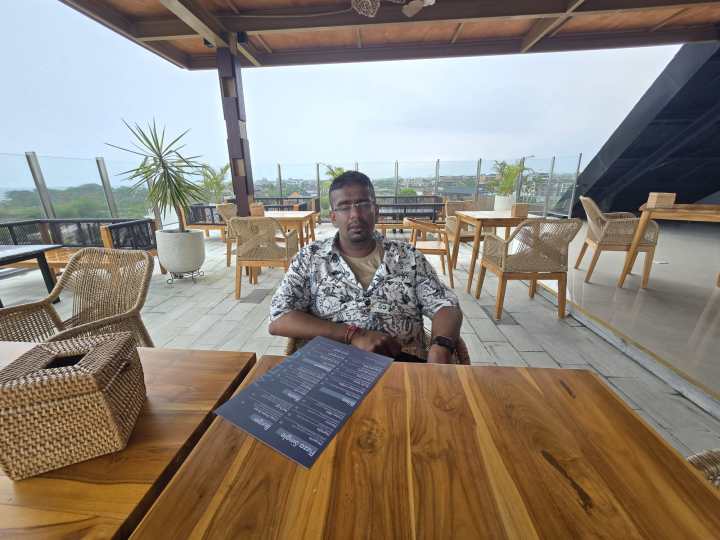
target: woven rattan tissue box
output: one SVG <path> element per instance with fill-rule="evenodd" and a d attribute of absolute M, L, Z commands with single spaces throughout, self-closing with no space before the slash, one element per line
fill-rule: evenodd
<path fill-rule="evenodd" d="M 0 371 L 0 466 L 10 478 L 17 480 L 123 449 L 127 442 L 144 402 L 146 393 L 142 368 L 132 335 L 127 332 L 39 344 Z"/>

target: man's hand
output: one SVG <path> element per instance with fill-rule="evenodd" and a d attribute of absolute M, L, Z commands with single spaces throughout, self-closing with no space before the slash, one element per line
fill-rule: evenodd
<path fill-rule="evenodd" d="M 394 358 L 401 350 L 401 346 L 398 341 L 386 334 L 379 332 L 359 329 L 352 338 L 351 343 L 354 346 L 366 351 L 376 353 Z"/>
<path fill-rule="evenodd" d="M 440 345 L 436 344 L 431 346 L 429 350 L 427 359 L 428 363 L 448 364 L 452 362 L 452 354 L 449 349 Z"/>

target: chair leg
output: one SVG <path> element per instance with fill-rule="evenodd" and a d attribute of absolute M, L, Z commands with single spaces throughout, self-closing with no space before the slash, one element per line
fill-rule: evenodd
<path fill-rule="evenodd" d="M 578 257 L 576 263 L 574 267 L 575 269 L 579 269 L 582 260 L 586 252 L 588 246 L 588 242 L 584 242 L 582 246 Z"/>
<path fill-rule="evenodd" d="M 232 248 L 231 250 L 232 242 L 228 239 L 226 239 L 226 266 L 229 267 L 231 266 L 231 254 Z"/>
<path fill-rule="evenodd" d="M 441 269 L 444 276 L 446 274 L 445 261 L 444 255 L 440 254 L 440 259 Z"/>
<path fill-rule="evenodd" d="M 654 247 L 645 252 L 643 275 L 642 277 L 641 288 L 647 288 L 653 261 L 655 248 Z"/>
<path fill-rule="evenodd" d="M 450 285 L 454 290 L 454 281 L 452 263 L 450 253 L 448 252 L 446 256 L 447 256 L 448 275 L 449 277 Z"/>
<path fill-rule="evenodd" d="M 478 279 L 476 286 L 475 294 L 475 298 L 479 300 L 481 293 L 485 277 L 486 272 L 486 268 L 481 261 Z"/>
<path fill-rule="evenodd" d="M 558 317 L 561 319 L 565 318 L 566 314 L 566 304 L 567 282 L 567 274 L 563 272 L 558 280 Z"/>
<path fill-rule="evenodd" d="M 237 261 L 236 263 L 235 286 L 235 300 L 239 299 L 241 295 L 241 284 L 243 268 Z"/>
<path fill-rule="evenodd" d="M 602 250 L 598 246 L 594 253 L 589 267 L 585 279 L 585 283 L 589 283 L 593 272 L 597 263 L 599 257 Z"/>
<path fill-rule="evenodd" d="M 507 278 L 501 273 L 498 277 L 498 281 L 499 281 L 497 293 L 496 302 L 495 316 L 496 320 L 500 320 L 502 317 L 502 313 L 507 282 Z"/>
<path fill-rule="evenodd" d="M 537 288 L 537 279 L 532 279 L 530 283 L 529 292 L 529 296 L 531 299 L 534 298 Z"/>

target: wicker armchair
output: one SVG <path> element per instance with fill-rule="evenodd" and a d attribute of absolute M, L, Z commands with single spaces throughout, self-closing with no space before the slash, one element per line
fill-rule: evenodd
<path fill-rule="evenodd" d="M 271 218 L 263 217 L 235 217 L 229 220 L 228 228 L 229 236 L 236 241 L 236 263 L 235 298 L 239 299 L 241 295 L 241 284 L 243 267 L 255 268 L 266 267 L 281 267 L 287 270 L 292 259 L 298 251 L 298 240 L 297 231 L 285 232 L 279 222 Z M 254 271 L 251 275 L 251 279 L 256 279 Z M 281 237 L 282 241 L 278 242 L 276 235 Z"/>
<path fill-rule="evenodd" d="M 446 257 L 448 262 L 448 268 L 447 273 L 451 288 L 454 288 L 454 284 L 449 243 L 446 230 L 443 226 L 427 221 L 410 218 L 404 218 L 402 227 L 411 229 L 410 243 L 420 252 L 427 255 L 439 255 L 443 274 L 446 274 L 445 263 Z M 418 240 L 418 233 L 422 233 L 427 239 L 427 234 L 437 235 L 438 240 Z"/>
<path fill-rule="evenodd" d="M 606 251 L 618 251 L 625 252 L 629 251 L 635 231 L 640 221 L 634 214 L 625 212 L 611 213 L 602 213 L 593 200 L 587 197 L 579 197 L 588 218 L 588 231 L 574 268 L 578 269 L 588 247 L 592 247 L 594 251 L 592 259 L 585 278 L 585 283 L 589 282 L 601 252 Z M 650 220 L 645 233 L 637 251 L 645 253 L 643 273 L 641 287 L 646 289 L 659 233 L 659 227 L 656 221 Z"/>
<path fill-rule="evenodd" d="M 121 332 L 131 332 L 139 346 L 153 347 L 153 343 L 141 318 L 140 311 L 144 304 L 153 270 L 154 260 L 146 251 L 97 248 L 84 248 L 73 255 L 58 282 L 47 298 L 37 302 L 0 309 L 0 340 L 11 341 L 54 341 L 75 337 Z M 73 315 L 63 322 L 52 304 L 63 291 L 72 291 Z"/>
<path fill-rule="evenodd" d="M 459 337 L 453 359 L 455 364 L 466 365 L 471 365 L 468 348 L 462 337 Z M 285 354 L 290 356 L 308 342 L 305 340 L 293 338 L 288 338 L 286 345 Z M 424 331 L 425 355 L 430 348 L 431 334 L 426 328 Z M 418 351 L 405 351 L 414 354 Z"/>
<path fill-rule="evenodd" d="M 501 319 L 507 280 L 530 280 L 529 294 L 532 299 L 536 291 L 538 280 L 558 280 L 558 318 L 565 318 L 568 253 L 569 245 L 581 227 L 581 220 L 576 218 L 563 220 L 549 219 L 531 219 L 521 222 L 506 241 L 495 235 L 487 235 L 485 239 L 478 282 L 476 286 L 475 297 L 479 298 L 487 268 L 496 274 L 499 282 L 497 295 L 495 317 Z"/>

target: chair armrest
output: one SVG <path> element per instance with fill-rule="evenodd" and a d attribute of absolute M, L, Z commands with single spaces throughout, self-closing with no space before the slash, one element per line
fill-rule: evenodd
<path fill-rule="evenodd" d="M 0 309 L 0 340 L 38 342 L 43 341 L 53 336 L 56 332 L 64 329 L 63 323 L 49 301 L 46 299 L 41 301 Z"/>
<path fill-rule="evenodd" d="M 79 325 L 62 331 L 54 335 L 46 341 L 50 342 L 62 340 L 78 337 L 129 331 L 135 335 L 136 317 L 132 312 L 128 312 L 108 317 L 95 321 Z"/>
<path fill-rule="evenodd" d="M 630 212 L 615 212 L 613 213 L 604 213 L 603 215 L 607 220 L 626 219 L 633 219 L 638 217 Z"/>

